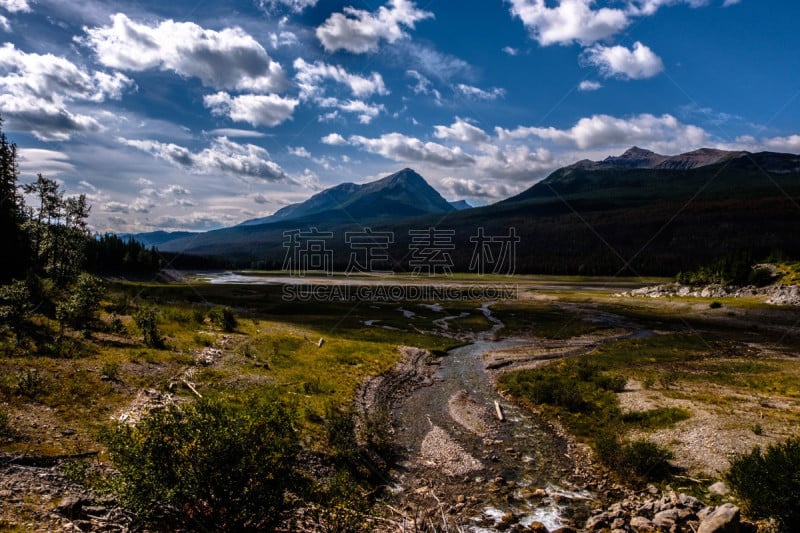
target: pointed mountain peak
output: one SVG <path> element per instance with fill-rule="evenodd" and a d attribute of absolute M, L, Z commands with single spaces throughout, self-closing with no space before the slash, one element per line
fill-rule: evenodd
<path fill-rule="evenodd" d="M 644 149 L 637 146 L 633 146 L 622 154 L 619 158 L 632 159 L 637 159 L 646 158 L 652 156 L 661 156 L 650 150 Z"/>
<path fill-rule="evenodd" d="M 424 178 L 411 168 L 405 168 L 400 171 L 390 175 L 384 178 L 387 182 L 400 182 L 405 183 L 414 182 L 425 181 Z"/>

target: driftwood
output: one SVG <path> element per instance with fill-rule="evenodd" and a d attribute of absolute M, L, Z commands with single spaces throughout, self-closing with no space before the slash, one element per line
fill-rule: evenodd
<path fill-rule="evenodd" d="M 504 414 L 502 408 L 500 404 L 496 399 L 494 402 L 494 404 L 497 416 L 500 421 L 504 421 L 505 419 Z"/>
<path fill-rule="evenodd" d="M 325 341 L 324 338 L 320 338 L 317 344 L 317 347 L 320 348 L 322 347 Z"/>
<path fill-rule="evenodd" d="M 202 399 L 202 395 L 198 392 L 194 386 L 185 379 L 182 379 L 183 384 L 191 390 L 197 397 Z"/>

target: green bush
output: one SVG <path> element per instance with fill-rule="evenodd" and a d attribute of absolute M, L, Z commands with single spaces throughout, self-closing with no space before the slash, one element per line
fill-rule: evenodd
<path fill-rule="evenodd" d="M 756 518 L 775 518 L 780 524 L 784 532 L 800 532 L 800 437 L 795 437 L 781 443 L 771 445 L 764 451 L 759 447 L 754 448 L 750 453 L 742 454 L 734 458 L 726 477 L 733 491 L 741 500 L 746 513 Z"/>
<path fill-rule="evenodd" d="M 35 397 L 44 390 L 44 382 L 37 369 L 26 369 L 17 373 L 16 378 L 16 390 L 17 394 L 31 398 Z"/>
<path fill-rule="evenodd" d="M 62 326 L 62 330 L 66 324 L 77 330 L 87 329 L 90 325 L 99 309 L 99 304 L 105 291 L 105 287 L 101 278 L 83 272 L 78 277 L 75 283 L 71 288 L 68 297 L 56 307 L 56 316 Z"/>
<path fill-rule="evenodd" d="M 143 338 L 143 342 L 146 346 L 154 348 L 164 348 L 164 341 L 159 332 L 157 326 L 157 315 L 154 309 L 142 309 L 134 317 L 137 326 L 141 331 Z"/>
<path fill-rule="evenodd" d="M 102 438 L 119 473 L 116 489 L 122 501 L 139 518 L 149 523 L 169 520 L 197 526 L 201 530 L 231 531 L 266 530 L 280 522 L 282 513 L 288 506 L 286 491 L 295 485 L 298 449 L 298 437 L 292 425 L 293 413 L 276 401 L 253 397 L 241 405 L 205 398 L 196 403 L 152 412 L 134 427 L 120 424 L 105 431 Z"/>
<path fill-rule="evenodd" d="M 669 476 L 671 469 L 669 461 L 673 458 L 673 454 L 667 449 L 653 442 L 645 440 L 635 440 L 623 445 L 621 452 L 621 465 L 622 469 L 630 471 L 634 474 L 646 479 L 658 480 L 663 479 Z"/>
<path fill-rule="evenodd" d="M 228 307 L 215 307 L 209 311 L 208 315 L 212 323 L 213 323 L 227 332 L 233 332 L 239 324 L 232 310 Z"/>

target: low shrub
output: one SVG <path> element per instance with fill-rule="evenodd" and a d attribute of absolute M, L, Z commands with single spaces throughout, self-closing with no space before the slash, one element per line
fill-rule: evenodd
<path fill-rule="evenodd" d="M 137 326 L 142 334 L 143 343 L 147 346 L 153 348 L 163 348 L 165 344 L 158 330 L 157 323 L 157 314 L 155 310 L 151 309 L 141 309 L 134 317 Z"/>
<path fill-rule="evenodd" d="M 228 307 L 215 307 L 208 312 L 209 319 L 213 323 L 227 332 L 233 332 L 239 324 L 232 310 Z"/>
<path fill-rule="evenodd" d="M 669 461 L 673 458 L 673 454 L 666 448 L 653 442 L 645 440 L 635 440 L 623 445 L 621 452 L 621 468 L 645 479 L 656 480 L 664 479 L 670 475 L 671 467 Z"/>
<path fill-rule="evenodd" d="M 152 412 L 134 427 L 120 424 L 104 431 L 102 438 L 119 473 L 116 489 L 125 505 L 139 518 L 148 523 L 171 521 L 191 525 L 201 530 L 232 531 L 267 530 L 279 522 L 288 506 L 286 492 L 297 483 L 298 436 L 292 426 L 293 412 L 269 398 L 252 397 L 240 405 L 217 399 L 204 398 L 195 403 Z"/>
<path fill-rule="evenodd" d="M 783 531 L 788 532 L 800 531 L 800 437 L 793 437 L 781 443 L 769 445 L 766 450 L 756 447 L 751 452 L 735 456 L 726 475 L 727 480 L 733 491 L 741 500 L 745 512 L 755 518 L 772 518 L 778 521 Z"/>

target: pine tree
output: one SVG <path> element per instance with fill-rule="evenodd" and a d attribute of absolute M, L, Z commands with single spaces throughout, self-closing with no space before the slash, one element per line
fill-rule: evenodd
<path fill-rule="evenodd" d="M 29 254 L 27 240 L 22 229 L 24 208 L 23 199 L 19 192 L 17 183 L 18 175 L 17 150 L 14 143 L 9 142 L 2 128 L 2 120 L 0 117 L 0 254 L 4 255 L 0 266 L 0 282 L 4 282 L 14 278 L 20 278 L 24 275 L 29 262 Z"/>

